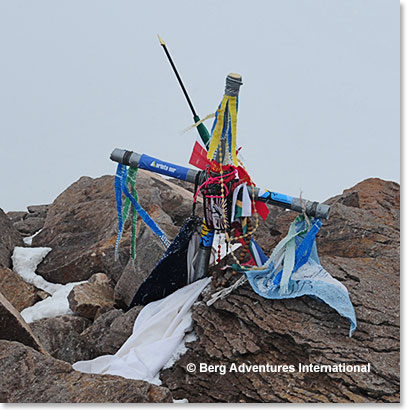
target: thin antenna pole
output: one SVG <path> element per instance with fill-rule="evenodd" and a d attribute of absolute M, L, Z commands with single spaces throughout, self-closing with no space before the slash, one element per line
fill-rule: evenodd
<path fill-rule="evenodd" d="M 159 34 L 158 36 L 161 46 L 162 46 L 169 61 L 178 81 L 185 96 L 192 112 L 193 116 L 196 117 L 197 115 L 190 99 L 187 92 L 181 79 L 174 63 L 170 55 L 165 43 L 160 36 Z"/>
<path fill-rule="evenodd" d="M 196 127 L 200 136 L 202 141 L 207 149 L 209 149 L 209 145 L 211 137 L 206 127 L 201 121 L 194 108 L 181 79 L 173 61 L 169 53 L 165 43 L 159 35 L 158 36 L 160 43 L 163 48 L 168 59 L 174 72 L 179 83 L 185 96 L 193 115 L 193 119 L 195 123 L 200 123 Z"/>

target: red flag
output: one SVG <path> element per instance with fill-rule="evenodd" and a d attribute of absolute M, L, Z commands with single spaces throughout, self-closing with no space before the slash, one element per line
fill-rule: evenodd
<path fill-rule="evenodd" d="M 189 162 L 190 164 L 202 170 L 204 170 L 210 163 L 210 162 L 207 158 L 207 152 L 196 140 Z"/>
<path fill-rule="evenodd" d="M 269 213 L 269 210 L 266 204 L 262 202 L 258 201 L 255 201 L 255 206 L 258 213 L 264 221 L 265 220 L 266 220 Z"/>

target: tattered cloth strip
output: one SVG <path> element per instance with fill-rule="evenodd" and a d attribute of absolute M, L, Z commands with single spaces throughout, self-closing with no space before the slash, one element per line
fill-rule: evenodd
<path fill-rule="evenodd" d="M 236 150 L 236 145 L 238 100 L 238 96 L 229 96 L 225 94 L 215 115 L 215 118 L 212 129 L 211 134 L 212 135 L 207 157 L 211 160 L 214 159 L 215 155 L 222 140 L 226 139 L 226 150 L 231 160 L 231 164 L 238 166 Z"/>
<path fill-rule="evenodd" d="M 262 266 L 267 260 L 268 259 L 261 248 L 254 239 L 251 239 L 250 244 L 249 251 L 253 258 L 255 262 L 256 266 Z"/>
<path fill-rule="evenodd" d="M 118 230 L 115 251 L 115 260 L 118 261 L 118 252 L 119 246 L 122 236 L 124 224 L 129 214 L 131 202 L 126 195 L 124 205 L 122 209 L 122 189 L 123 171 L 123 167 L 118 167 L 115 179 L 115 190 L 118 219 Z M 136 201 L 138 201 L 138 196 L 135 187 L 136 179 L 138 168 L 130 167 L 128 173 L 126 181 L 126 186 L 128 183 Z M 134 261 L 136 254 L 136 234 L 137 216 L 137 212 L 133 206 L 132 227 L 132 233 L 131 256 Z"/>
<path fill-rule="evenodd" d="M 151 303 L 144 307 L 135 321 L 132 334 L 115 355 L 105 355 L 89 361 L 80 361 L 73 364 L 75 370 L 85 373 L 107 374 L 121 376 L 129 379 L 144 380 L 152 383 L 161 384 L 158 373 L 171 357 L 181 342 L 186 332 L 191 330 L 193 322 L 190 309 L 211 279 L 204 278 L 180 289 L 163 299 Z"/>
<path fill-rule="evenodd" d="M 232 222 L 238 218 L 249 217 L 252 215 L 252 203 L 248 189 L 246 183 L 243 183 L 235 188 L 233 192 L 232 203 L 232 213 L 231 220 Z"/>
<path fill-rule="evenodd" d="M 184 134 L 196 127 L 197 127 L 204 122 L 209 119 L 215 117 L 215 113 L 210 113 L 200 120 L 193 124 L 188 127 L 181 132 L 181 134 Z"/>
<path fill-rule="evenodd" d="M 171 244 L 163 232 L 148 214 L 141 206 L 128 190 L 127 186 L 128 178 L 127 180 L 128 172 L 127 167 L 119 162 L 117 169 L 115 179 L 115 189 L 117 206 L 118 222 L 118 235 L 116 245 L 118 247 L 124 226 L 122 206 L 122 191 L 133 206 L 135 210 L 144 222 L 160 239 L 166 248 Z"/>
<path fill-rule="evenodd" d="M 321 226 L 321 220 L 314 218 L 308 229 L 304 216 L 299 216 L 290 227 L 289 234 L 277 246 L 262 270 L 249 270 L 245 272 L 254 291 L 264 298 L 273 299 L 279 299 L 294 298 L 306 295 L 318 298 L 328 304 L 340 314 L 351 322 L 349 337 L 356 328 L 356 319 L 355 312 L 346 287 L 340 282 L 332 277 L 321 265 L 318 257 L 315 237 Z M 281 289 L 283 280 L 287 281 Z M 289 267 L 285 272 L 284 265 Z M 290 251 L 294 249 L 293 257 Z"/>
<path fill-rule="evenodd" d="M 243 234 L 247 234 L 247 217 L 252 216 L 252 202 L 246 182 L 235 188 L 233 192 L 232 205 L 232 215 L 231 219 L 232 223 L 239 219 L 241 226 L 241 231 L 236 229 L 237 236 Z M 268 259 L 263 252 L 258 244 L 251 238 L 248 250 L 251 258 L 246 264 L 258 266 L 262 266 Z M 245 241 L 240 237 L 239 242 L 245 247 Z"/>
<path fill-rule="evenodd" d="M 195 216 L 189 218 L 182 227 L 174 240 L 165 252 L 163 256 L 152 271 L 139 288 L 130 306 L 131 307 L 138 304 L 143 305 L 167 296 L 178 289 L 188 284 L 188 264 L 187 255 L 191 239 L 193 235 L 201 225 L 201 219 Z"/>

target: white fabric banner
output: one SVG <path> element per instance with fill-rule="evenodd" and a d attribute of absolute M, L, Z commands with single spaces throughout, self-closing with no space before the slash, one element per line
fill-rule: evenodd
<path fill-rule="evenodd" d="M 158 377 L 159 372 L 168 361 L 181 343 L 185 333 L 192 328 L 192 321 L 190 309 L 211 279 L 204 278 L 180 289 L 165 298 L 151 303 L 145 306 L 138 316 L 134 324 L 132 335 L 114 355 L 106 355 L 87 361 L 80 361 L 73 364 L 75 370 L 86 373 L 108 374 L 122 376 L 129 379 L 145 380 L 157 384 L 161 383 Z"/>

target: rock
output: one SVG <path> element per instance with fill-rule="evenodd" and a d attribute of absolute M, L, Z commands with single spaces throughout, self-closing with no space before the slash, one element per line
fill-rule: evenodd
<path fill-rule="evenodd" d="M 174 184 L 179 186 L 191 192 L 192 193 L 194 193 L 194 184 L 189 183 L 191 182 L 181 180 L 174 178 L 169 178 L 169 181 Z"/>
<path fill-rule="evenodd" d="M 367 257 L 372 258 L 387 256 L 392 258 L 397 253 L 400 245 L 400 186 L 394 182 L 384 181 L 377 178 L 370 178 L 345 191 L 343 195 L 335 197 L 326 202 L 331 205 L 331 217 L 324 225 L 319 234 L 319 254 L 356 258 L 357 257 L 363 258 Z M 355 207 L 355 203 L 349 207 L 349 199 L 351 195 L 358 198 L 359 207 Z"/>
<path fill-rule="evenodd" d="M 22 220 L 14 223 L 14 227 L 24 236 L 30 236 L 34 234 L 43 228 L 45 222 L 45 218 L 41 217 L 38 217 L 30 216 Z"/>
<path fill-rule="evenodd" d="M 117 221 L 114 187 L 114 178 L 109 175 L 95 179 L 83 177 L 66 189 L 50 206 L 44 228 L 33 240 L 33 246 L 50 246 L 52 250 L 38 267 L 37 272 L 50 282 L 65 283 L 86 280 L 94 273 L 105 272 L 116 284 L 129 259 L 130 231 L 127 223 L 120 247 L 118 261 L 114 261 L 114 250 L 116 241 Z M 137 179 L 137 187 L 140 203 L 165 232 L 169 239 L 174 238 L 178 231 L 177 225 L 181 224 L 190 213 L 192 208 L 192 193 L 156 175 L 140 170 Z M 138 271 L 145 278 L 149 273 L 149 268 L 154 266 L 165 251 L 160 241 L 140 219 L 138 225 L 138 243 L 137 250 L 139 254 L 137 259 Z M 148 243 L 153 252 L 143 253 L 143 247 Z M 172 218 L 166 212 L 173 212 Z"/>
<path fill-rule="evenodd" d="M 79 315 L 86 318 L 93 320 L 98 310 L 108 307 L 109 308 L 113 307 L 114 303 L 113 294 L 113 288 L 110 284 L 109 278 L 104 273 L 99 273 L 92 275 L 88 282 L 75 286 L 69 294 L 68 298 L 70 309 Z"/>
<path fill-rule="evenodd" d="M 15 246 L 23 246 L 23 241 L 21 236 L 18 232 L 13 225 L 11 221 L 7 216 L 1 208 L 0 211 L 0 229 L 1 233 L 0 238 L 0 266 L 5 267 L 11 268 L 11 255 Z"/>
<path fill-rule="evenodd" d="M 340 203 L 346 206 L 357 207 L 355 208 L 360 208 L 359 195 L 357 191 L 353 192 L 350 192 L 346 194 L 345 194 L 338 199 L 338 203 Z"/>
<path fill-rule="evenodd" d="M 91 345 L 90 345 L 83 340 L 78 333 L 74 332 L 70 332 L 64 340 L 62 344 L 55 357 L 59 359 L 72 364 L 78 361 L 85 360 L 90 360 L 100 356 L 99 352 Z"/>
<path fill-rule="evenodd" d="M 48 296 L 48 294 L 25 282 L 20 276 L 9 269 L 8 268 L 0 267 L 0 291 L 15 308 L 20 312 L 24 309 L 33 305 L 39 301 L 42 300 Z"/>
<path fill-rule="evenodd" d="M 399 186 L 392 182 L 373 179 L 363 182 L 328 201 L 332 206 L 330 221 L 325 221 L 318 236 L 321 263 L 332 275 L 346 286 L 355 308 L 358 326 L 352 338 L 348 337 L 349 323 L 330 307 L 309 297 L 285 300 L 266 300 L 257 295 L 247 283 L 224 299 L 209 307 L 204 303 L 216 289 L 211 288 L 193 308 L 194 329 L 199 339 L 189 345 L 189 350 L 170 368 L 160 373 L 163 384 L 169 387 L 175 399 L 186 398 L 192 402 L 400 402 L 400 390 L 399 225 Z M 199 363 L 211 365 L 252 364 L 293 365 L 295 372 L 226 372 L 223 376 L 216 372 L 200 372 Z M 299 364 L 371 364 L 370 373 L 352 372 L 329 373 L 325 372 L 306 373 L 297 371 Z M 291 211 L 277 214 L 275 230 L 285 234 L 295 215 Z M 187 363 L 195 363 L 198 367 L 197 372 L 189 373 L 186 369 Z M 217 266 L 218 276 L 222 274 Z"/>
<path fill-rule="evenodd" d="M 92 345 L 86 343 L 80 338 L 80 334 L 91 324 L 90 320 L 78 316 L 68 315 L 58 316 L 58 317 L 42 319 L 31 323 L 32 330 L 42 345 L 54 358 L 72 363 L 82 360 L 90 360 L 97 356 L 98 354 Z"/>
<path fill-rule="evenodd" d="M 7 213 L 7 215 L 12 222 L 13 222 L 14 226 L 22 236 L 31 236 L 43 228 L 45 221 L 46 216 L 48 211 L 49 205 L 33 205 L 27 207 L 28 212 L 18 211 L 12 211 Z"/>
<path fill-rule="evenodd" d="M 83 360 L 89 360 L 102 355 L 111 354 L 115 354 L 132 333 L 135 320 L 142 308 L 140 305 L 124 313 L 122 310 L 112 309 L 102 314 L 96 318 L 93 324 L 87 319 L 81 317 L 68 315 L 55 318 L 45 319 L 34 322 L 31 326 L 34 332 L 47 351 L 55 358 L 72 363 Z"/>
<path fill-rule="evenodd" d="M 126 308 L 132 300 L 138 288 L 144 280 L 153 269 L 164 253 L 165 249 L 162 243 L 152 231 L 141 221 L 139 221 L 137 227 L 136 257 L 135 261 L 129 259 L 122 273 L 115 286 L 114 294 L 114 298 L 119 307 Z M 130 241 L 123 245 L 128 250 L 130 246 Z M 177 232 L 175 227 L 173 231 L 175 236 Z M 149 214 L 153 217 L 154 214 Z"/>
<path fill-rule="evenodd" d="M 45 204 L 43 205 L 33 205 L 27 206 L 27 208 L 30 214 L 34 214 L 37 216 L 45 218 L 49 209 L 50 205 L 49 204 Z"/>
<path fill-rule="evenodd" d="M 98 355 L 115 354 L 127 339 L 131 336 L 136 318 L 143 307 L 141 306 L 137 306 L 124 313 L 120 310 L 114 309 L 98 317 L 91 326 L 90 326 L 82 332 L 81 337 L 86 343 L 86 344 L 94 347 L 98 351 Z"/>
<path fill-rule="evenodd" d="M 8 217 L 11 221 L 13 223 L 20 221 L 21 221 L 25 218 L 28 213 L 24 211 L 11 211 L 6 213 Z"/>
<path fill-rule="evenodd" d="M 31 329 L 18 312 L 5 297 L 1 292 L 0 295 L 0 339 L 12 341 L 18 341 L 39 351 L 45 354 L 46 350 L 42 346 L 37 338 Z"/>
<path fill-rule="evenodd" d="M 167 388 L 149 384 L 143 381 L 131 380 L 118 376 L 87 374 L 81 373 L 73 370 L 70 364 L 41 354 L 34 350 L 19 343 L 0 340 L 0 393 L 0 401 L 11 403 L 109 403 L 172 402 L 172 396 Z"/>
<path fill-rule="evenodd" d="M 130 259 L 114 289 L 114 298 L 116 305 L 124 308 L 130 305 L 136 292 L 138 288 L 142 282 L 142 274 L 137 276 L 136 271 L 136 264 Z"/>

